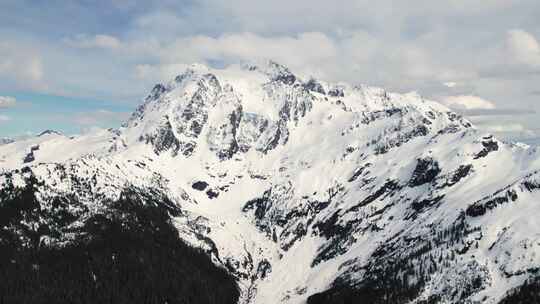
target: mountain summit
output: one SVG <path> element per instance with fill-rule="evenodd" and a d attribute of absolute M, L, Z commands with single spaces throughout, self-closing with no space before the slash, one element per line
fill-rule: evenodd
<path fill-rule="evenodd" d="M 378 88 L 302 78 L 277 63 L 247 64 L 214 69 L 199 65 L 192 66 L 166 84 L 157 84 L 127 122 L 118 130 L 105 130 L 70 138 L 53 133 L 0 146 L 0 206 L 29 188 L 39 206 L 36 217 L 24 217 L 24 225 L 7 221 L 4 229 L 22 238 L 30 233 L 42 245 L 58 249 L 88 235 L 77 230 L 97 215 L 111 214 L 111 201 L 125 201 L 126 191 L 143 201 L 151 201 L 168 214 L 182 241 L 205 252 L 214 264 L 225 269 L 238 283 L 240 303 L 356 303 L 362 299 L 368 303 L 512 303 L 539 282 L 540 256 L 540 204 L 540 152 L 533 148 L 501 142 L 491 135 L 481 133 L 469 121 L 439 103 L 425 99 L 415 93 L 397 94 Z M 71 220 L 57 222 L 59 214 Z"/>

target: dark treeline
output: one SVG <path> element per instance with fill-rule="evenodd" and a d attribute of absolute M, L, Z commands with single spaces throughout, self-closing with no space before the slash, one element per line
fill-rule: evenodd
<path fill-rule="evenodd" d="M 29 186 L 24 189 L 1 189 L 0 194 L 0 304 L 51 303 L 115 303 L 170 303 L 237 303 L 239 293 L 236 281 L 224 270 L 214 265 L 206 254 L 188 246 L 179 239 L 176 229 L 172 226 L 169 214 L 171 210 L 170 205 L 164 205 L 160 202 L 143 199 L 140 194 L 125 192 L 119 201 L 109 203 L 105 211 L 86 219 L 81 226 L 70 231 L 76 239 L 63 245 L 45 245 L 39 243 L 43 236 L 59 237 L 57 231 L 80 218 L 69 211 L 69 205 L 82 206 L 76 202 L 58 201 L 54 214 L 45 214 L 35 197 L 33 187 Z"/>
<path fill-rule="evenodd" d="M 531 279 L 521 286 L 508 293 L 508 295 L 498 304 L 525 304 L 540 303 L 540 277 L 536 277 L 538 278 Z"/>
<path fill-rule="evenodd" d="M 408 246 L 409 241 L 402 239 L 397 239 L 395 243 L 387 243 L 382 245 L 373 253 L 371 261 L 366 268 L 368 272 L 363 281 L 355 286 L 350 286 L 347 281 L 336 280 L 333 287 L 325 291 L 309 296 L 307 300 L 307 304 L 405 304 L 417 299 L 426 284 L 442 265 L 448 268 L 455 263 L 457 253 L 454 246 L 460 242 L 464 236 L 477 230 L 469 228 L 466 224 L 464 214 L 462 214 L 455 223 L 446 229 L 440 230 L 432 235 L 432 239 L 418 237 L 410 240 L 415 246 Z M 481 277 L 476 277 L 469 286 L 461 287 L 459 291 L 452 295 L 452 303 L 466 303 L 466 298 L 482 287 Z M 445 302 L 438 295 L 433 295 L 424 300 L 417 301 L 418 304 L 433 304 Z M 401 250 L 407 247 L 411 250 Z"/>
<path fill-rule="evenodd" d="M 406 289 L 402 286 L 385 286 L 384 290 L 382 288 L 368 285 L 361 288 L 357 288 L 345 286 L 341 287 L 335 287 L 321 293 L 315 294 L 309 297 L 308 296 L 307 304 L 326 304 L 330 303 L 335 304 L 404 304 L 410 302 L 409 297 L 405 296 L 416 294 L 417 290 Z M 439 298 L 431 298 L 417 303 L 422 304 L 435 304 L 439 303 Z"/>

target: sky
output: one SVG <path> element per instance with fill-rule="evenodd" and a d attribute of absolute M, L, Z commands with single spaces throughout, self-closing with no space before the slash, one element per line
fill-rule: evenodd
<path fill-rule="evenodd" d="M 505 139 L 540 143 L 540 2 L 536 0 L 381 0 L 377 1 L 357 0 L 286 0 L 261 1 L 255 0 L 163 0 L 159 1 L 113 0 L 0 0 L 0 136 L 18 136 L 52 128 L 70 134 L 85 132 L 95 128 L 119 127 L 155 83 L 170 80 L 192 62 L 219 66 L 246 61 L 271 59 L 285 65 L 299 74 L 331 81 L 379 86 L 393 92 L 417 92 L 427 98 L 439 101 L 465 115 L 481 129 Z"/>

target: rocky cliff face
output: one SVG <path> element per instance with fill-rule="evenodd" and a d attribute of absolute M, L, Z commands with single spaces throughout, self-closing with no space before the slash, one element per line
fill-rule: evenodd
<path fill-rule="evenodd" d="M 500 303 L 519 287 L 536 280 L 540 263 L 540 224 L 537 220 L 540 176 L 539 152 L 533 148 L 501 142 L 488 134 L 482 134 L 464 118 L 435 102 L 426 100 L 416 94 L 393 94 L 378 88 L 328 83 L 314 79 L 303 80 L 283 66 L 271 62 L 266 64 L 235 66 L 220 71 L 195 65 L 167 84 L 158 84 L 122 128 L 73 139 L 41 138 L 31 161 L 22 162 L 37 140 L 0 146 L 0 164 L 4 172 L 0 180 L 4 189 L 25 187 L 29 175 L 44 184 L 34 189 L 46 210 L 49 198 L 68 194 L 77 197 L 87 217 L 105 207 L 99 204 L 105 198 L 119 198 L 125 186 L 139 188 L 183 211 L 169 214 L 182 240 L 205 251 L 215 263 L 227 269 L 239 282 L 242 303 L 346 303 L 346 299 L 368 299 L 374 303 Z M 50 155 L 76 145 L 78 153 L 56 159 Z M 69 241 L 69 234 L 60 233 L 51 245 Z"/>

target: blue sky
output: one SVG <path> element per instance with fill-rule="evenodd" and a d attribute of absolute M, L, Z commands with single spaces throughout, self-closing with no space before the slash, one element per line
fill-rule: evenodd
<path fill-rule="evenodd" d="M 118 127 L 120 122 L 128 117 L 129 113 L 134 110 L 134 105 L 122 102 L 107 101 L 87 99 L 78 97 L 67 97 L 24 92 L 22 93 L 8 93 L 8 95 L 17 100 L 17 106 L 7 107 L 0 112 L 4 116 L 9 118 L 6 122 L 2 124 L 0 131 L 0 136 L 24 136 L 32 134 L 37 134 L 47 129 L 51 129 L 58 130 L 66 134 L 79 134 L 87 131 L 95 127 L 110 128 L 114 128 Z"/>
<path fill-rule="evenodd" d="M 12 136 L 52 128 L 68 133 L 78 133 L 90 128 L 119 126 L 155 83 L 166 81 L 179 74 L 186 65 L 196 62 L 217 66 L 249 60 L 272 59 L 288 66 L 295 72 L 332 81 L 343 81 L 381 86 L 397 92 L 417 91 L 422 95 L 442 102 L 460 112 L 474 114 L 471 118 L 480 128 L 506 139 L 530 140 L 539 137 L 540 122 L 538 118 L 540 91 L 540 5 L 537 0 L 427 0 L 393 1 L 341 0 L 333 1 L 305 0 L 289 1 L 207 0 L 187 1 L 87 0 L 59 1 L 2 0 L 0 4 L 0 136 Z"/>

